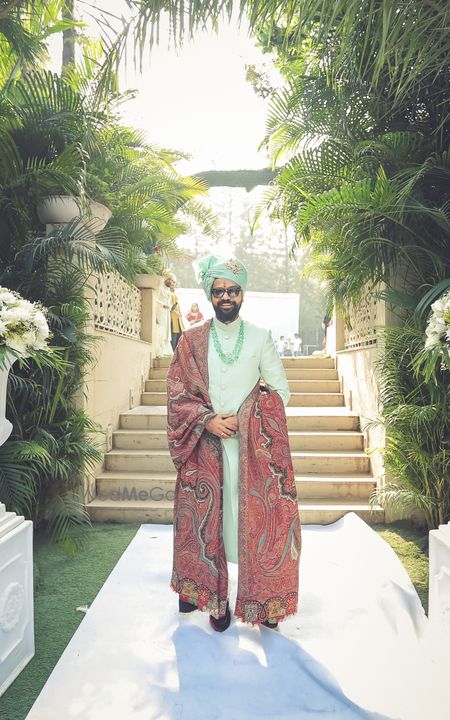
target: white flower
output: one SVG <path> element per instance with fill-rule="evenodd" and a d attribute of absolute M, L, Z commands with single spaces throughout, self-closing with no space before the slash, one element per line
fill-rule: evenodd
<path fill-rule="evenodd" d="M 444 299 L 440 299 L 432 303 L 431 307 L 434 314 L 438 314 L 443 312 L 445 308 L 445 304 L 443 300 Z"/>
<path fill-rule="evenodd" d="M 10 291 L 4 288 L 0 288 L 0 303 L 11 304 L 15 304 L 13 303 L 17 302 L 17 297 Z"/>
<path fill-rule="evenodd" d="M 427 324 L 426 330 L 425 349 L 429 350 L 439 345 L 443 350 L 445 344 L 450 342 L 450 291 L 431 304 L 432 311 Z"/>
<path fill-rule="evenodd" d="M 40 310 L 36 310 L 34 319 L 35 323 L 38 330 L 39 337 L 43 339 L 48 338 L 49 333 L 49 329 L 46 318 Z"/>
<path fill-rule="evenodd" d="M 46 348 L 49 335 L 49 328 L 42 307 L 39 303 L 32 303 L 7 289 L 0 287 L 0 336 L 6 346 L 17 351 L 23 357 L 29 357 L 34 351 Z"/>
<path fill-rule="evenodd" d="M 425 349 L 429 349 L 433 347 L 437 344 L 439 344 L 439 338 L 436 338 L 436 336 L 429 336 L 426 338 L 425 345 Z"/>
<path fill-rule="evenodd" d="M 11 349 L 15 350 L 24 357 L 28 356 L 26 343 L 24 343 L 21 334 L 12 334 L 7 337 L 7 347 L 11 348 Z"/>

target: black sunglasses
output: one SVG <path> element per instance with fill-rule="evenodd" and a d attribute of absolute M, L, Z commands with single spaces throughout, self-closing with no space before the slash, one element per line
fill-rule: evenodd
<path fill-rule="evenodd" d="M 230 298 L 237 297 L 241 292 L 241 287 L 236 285 L 226 288 L 221 287 L 213 288 L 211 292 L 212 292 L 213 297 L 218 298 L 222 298 L 226 292 Z"/>

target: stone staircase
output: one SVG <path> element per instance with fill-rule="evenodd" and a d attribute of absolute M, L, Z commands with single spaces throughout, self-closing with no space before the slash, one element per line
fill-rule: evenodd
<path fill-rule="evenodd" d="M 375 485 L 370 469 L 369 457 L 364 453 L 364 434 L 360 431 L 359 416 L 345 408 L 344 399 L 333 359 L 316 357 L 283 358 L 292 395 L 286 411 L 289 435 L 301 514 L 302 524 L 324 524 L 333 522 L 352 510 L 368 522 L 384 522 L 384 512 L 381 507 L 369 508 L 368 499 Z M 120 429 L 113 433 L 113 449 L 106 454 L 104 470 L 96 479 L 97 496 L 87 507 L 93 521 L 172 523 L 173 501 L 176 474 L 169 454 L 166 432 L 166 376 L 169 359 L 155 359 L 139 406 L 120 415 Z"/>

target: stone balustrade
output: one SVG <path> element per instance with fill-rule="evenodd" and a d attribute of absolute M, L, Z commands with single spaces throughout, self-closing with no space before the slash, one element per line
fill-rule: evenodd
<path fill-rule="evenodd" d="M 93 311 L 95 328 L 131 338 L 140 339 L 153 344 L 156 338 L 156 303 L 155 296 L 158 286 L 158 278 L 152 275 L 140 274 L 136 276 L 134 284 L 127 283 L 125 279 L 116 273 L 110 272 L 96 277 L 93 286 Z"/>
<path fill-rule="evenodd" d="M 327 331 L 327 353 L 336 358 L 336 365 L 341 383 L 346 406 L 360 416 L 361 429 L 365 431 L 366 447 L 370 452 L 371 471 L 380 487 L 385 481 L 385 472 L 381 448 L 385 447 L 385 433 L 382 425 L 376 426 L 370 423 L 379 417 L 378 388 L 375 373 L 375 368 L 379 353 L 379 345 L 378 340 L 380 328 L 397 325 L 400 321 L 385 301 L 379 298 L 381 286 L 369 292 L 368 287 L 358 304 L 347 308 L 346 317 L 334 312 L 333 321 Z M 388 509 L 385 520 L 389 522 L 404 517 L 401 513 Z"/>

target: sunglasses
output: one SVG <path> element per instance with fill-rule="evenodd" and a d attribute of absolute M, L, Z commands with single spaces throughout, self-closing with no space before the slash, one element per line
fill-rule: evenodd
<path fill-rule="evenodd" d="M 236 285 L 237 286 L 233 286 L 226 288 L 220 287 L 211 289 L 212 295 L 214 298 L 222 298 L 225 293 L 231 298 L 237 297 L 241 292 L 241 287 Z"/>

